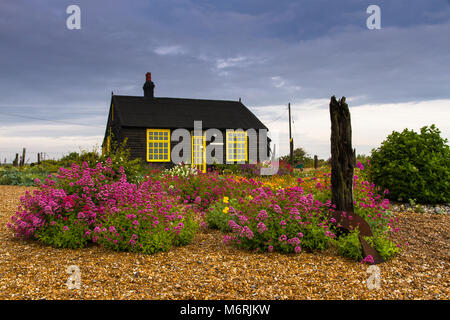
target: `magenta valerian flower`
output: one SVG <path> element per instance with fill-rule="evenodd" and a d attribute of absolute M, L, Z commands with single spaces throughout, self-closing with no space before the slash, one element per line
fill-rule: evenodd
<path fill-rule="evenodd" d="M 267 211 L 263 210 L 261 210 L 257 216 L 257 219 L 260 220 L 264 220 L 268 218 L 268 216 Z"/>
<path fill-rule="evenodd" d="M 299 238 L 295 237 L 290 239 L 289 238 L 288 243 L 294 246 L 299 245 L 301 242 Z"/>
<path fill-rule="evenodd" d="M 301 247 L 300 246 L 296 246 L 294 249 L 295 253 L 300 253 L 301 251 Z"/>
<path fill-rule="evenodd" d="M 248 226 L 244 226 L 242 230 L 241 231 L 240 236 L 242 237 L 246 237 L 251 240 L 254 236 L 253 232 L 251 230 Z"/>
<path fill-rule="evenodd" d="M 283 234 L 284 235 L 282 235 L 277 239 L 281 242 L 286 241 L 287 240 L 287 236 Z"/>
<path fill-rule="evenodd" d="M 356 168 L 357 166 L 360 170 L 364 170 L 364 166 L 359 160 L 356 165 Z"/>
<path fill-rule="evenodd" d="M 362 263 L 367 263 L 371 264 L 369 263 L 374 263 L 374 260 L 372 256 L 371 255 L 367 255 L 361 262 Z"/>
<path fill-rule="evenodd" d="M 260 233 L 264 233 L 267 229 L 266 225 L 262 222 L 259 222 L 257 226 L 257 231 Z"/>

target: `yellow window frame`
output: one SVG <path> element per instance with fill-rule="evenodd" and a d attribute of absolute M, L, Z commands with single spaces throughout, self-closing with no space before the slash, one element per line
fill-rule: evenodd
<path fill-rule="evenodd" d="M 192 137 L 191 138 L 191 166 L 200 170 L 203 172 L 206 172 L 206 138 L 204 133 L 202 136 L 196 136 L 191 132 Z M 197 150 L 194 148 L 198 147 L 196 142 L 200 140 L 201 138 L 201 152 L 199 157 Z M 201 159 L 201 162 L 197 161 Z"/>
<path fill-rule="evenodd" d="M 170 129 L 146 129 L 146 144 L 147 162 L 170 162 Z M 159 152 L 159 150 L 167 148 L 167 158 L 168 159 L 164 159 L 166 152 Z M 159 146 L 160 142 L 161 144 L 167 143 L 167 146 Z M 161 159 L 159 159 L 159 155 L 162 155 L 164 157 Z M 158 142 L 158 146 L 153 145 Z M 150 147 L 150 143 L 152 144 Z"/>
<path fill-rule="evenodd" d="M 244 161 L 248 161 L 248 145 L 247 132 L 242 130 L 235 131 L 233 130 L 226 130 L 226 157 L 227 161 L 233 161 L 239 162 Z M 245 155 L 245 157 L 238 157 L 238 154 Z M 233 151 L 234 149 L 233 153 L 229 152 L 231 148 Z M 242 152 L 238 152 L 239 149 Z"/>

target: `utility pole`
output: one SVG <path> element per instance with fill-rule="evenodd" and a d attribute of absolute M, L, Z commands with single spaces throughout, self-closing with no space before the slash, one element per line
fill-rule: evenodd
<path fill-rule="evenodd" d="M 293 162 L 293 143 L 291 127 L 291 107 L 289 102 L 288 104 L 289 122 L 289 136 L 290 154 L 290 163 L 292 166 Z"/>

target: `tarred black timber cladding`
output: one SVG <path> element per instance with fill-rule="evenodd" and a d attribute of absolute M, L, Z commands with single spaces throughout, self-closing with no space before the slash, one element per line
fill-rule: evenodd
<path fill-rule="evenodd" d="M 133 159 L 137 158 L 141 158 L 145 162 L 147 162 L 147 149 L 146 132 L 146 128 L 133 128 L 126 127 L 122 128 L 122 138 L 128 138 L 126 147 L 130 149 L 130 157 Z"/>

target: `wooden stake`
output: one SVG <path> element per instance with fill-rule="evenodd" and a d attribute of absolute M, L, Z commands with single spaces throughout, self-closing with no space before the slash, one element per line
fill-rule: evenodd
<path fill-rule="evenodd" d="M 21 161 L 20 166 L 24 166 L 25 162 L 26 150 L 26 148 L 23 148 L 23 151 Z"/>
<path fill-rule="evenodd" d="M 352 139 L 351 122 L 349 109 L 344 96 L 338 102 L 334 95 L 330 102 L 331 134 L 331 174 L 332 196 L 332 203 L 336 205 L 336 211 L 342 211 L 353 212 L 353 175 L 356 158 L 354 149 L 352 149 Z"/>
<path fill-rule="evenodd" d="M 318 157 L 316 154 L 314 157 L 314 169 L 317 169 L 318 167 Z"/>
<path fill-rule="evenodd" d="M 290 164 L 293 164 L 293 142 L 291 128 L 291 107 L 289 102 L 288 104 L 289 122 L 289 136 L 290 154 L 290 161 L 289 159 Z"/>

